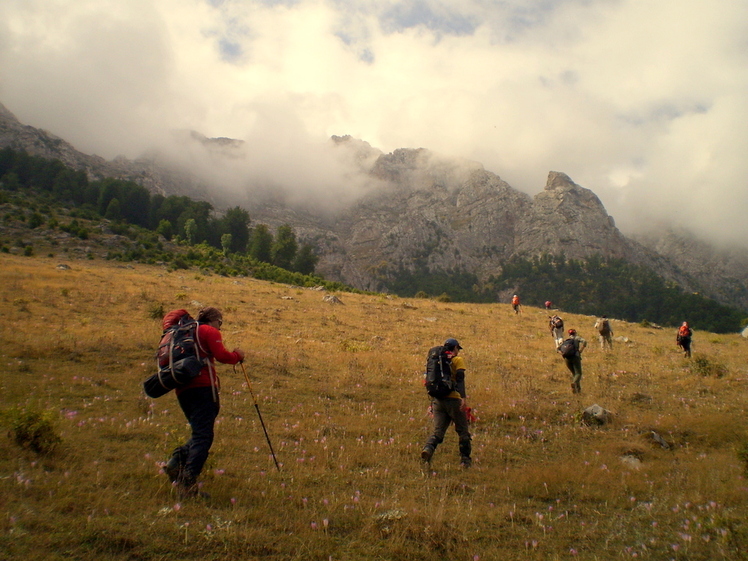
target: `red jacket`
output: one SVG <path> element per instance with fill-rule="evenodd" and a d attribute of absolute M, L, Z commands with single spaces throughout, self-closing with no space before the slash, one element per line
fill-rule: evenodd
<path fill-rule="evenodd" d="M 186 389 L 198 387 L 209 387 L 213 385 L 220 388 L 220 381 L 215 370 L 215 360 L 228 364 L 237 364 L 240 360 L 238 353 L 228 351 L 223 345 L 221 331 L 206 324 L 199 324 L 197 331 L 197 340 L 201 356 L 208 356 L 210 364 L 205 366 L 198 375 L 182 387 L 176 389 L 177 394 Z M 163 320 L 163 328 L 166 329 L 178 321 L 185 314 L 187 310 L 174 310 L 166 315 Z M 213 374 L 211 382 L 211 368 Z"/>

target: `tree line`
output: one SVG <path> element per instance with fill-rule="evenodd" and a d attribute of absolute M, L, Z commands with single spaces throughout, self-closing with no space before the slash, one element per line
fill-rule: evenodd
<path fill-rule="evenodd" d="M 258 261 L 303 274 L 312 274 L 318 261 L 311 244 L 299 244 L 293 229 L 287 224 L 280 226 L 274 235 L 266 224 L 258 224 L 251 228 L 249 212 L 238 206 L 231 208 L 219 217 L 211 204 L 205 201 L 196 201 L 186 196 L 152 194 L 144 187 L 132 181 L 109 178 L 90 180 L 85 172 L 67 167 L 60 161 L 29 155 L 24 151 L 5 148 L 0 151 L 0 182 L 4 190 L 11 191 L 33 189 L 56 201 L 116 222 L 123 222 L 156 232 L 168 240 L 185 241 L 190 245 L 205 244 L 221 250 L 225 253 L 244 254 Z"/>
<path fill-rule="evenodd" d="M 634 322 L 646 321 L 671 326 L 687 321 L 699 329 L 715 332 L 736 332 L 745 321 L 745 312 L 718 303 L 699 294 L 686 293 L 678 285 L 664 280 L 647 268 L 631 264 L 623 260 L 593 256 L 585 260 L 566 259 L 563 255 L 543 255 L 535 257 L 515 257 L 502 264 L 501 271 L 481 282 L 475 274 L 459 270 L 430 271 L 423 262 L 414 270 L 399 269 L 383 271 L 382 279 L 389 291 L 404 297 L 430 296 L 445 300 L 468 302 L 495 302 L 498 294 L 509 291 L 521 293 L 523 303 L 541 306 L 547 299 L 568 312 L 592 315 L 606 315 Z M 89 180 L 85 172 L 71 169 L 58 160 L 49 160 L 9 148 L 0 150 L 0 184 L 6 192 L 33 190 L 61 204 L 76 207 L 78 216 L 109 218 L 115 224 L 137 226 L 170 240 L 181 241 L 191 246 L 213 248 L 216 252 L 201 252 L 202 256 L 208 255 L 220 269 L 215 256 L 232 254 L 236 263 L 248 266 L 249 260 L 303 275 L 312 275 L 318 259 L 309 243 L 300 246 L 290 225 L 281 225 L 273 235 L 267 225 L 258 224 L 251 228 L 249 213 L 236 205 L 218 217 L 210 203 L 183 196 L 151 194 L 146 188 L 134 182 L 115 179 Z M 59 228 L 81 237 L 89 233 L 74 220 Z M 43 219 L 33 213 L 29 219 L 30 228 Z M 255 269 L 265 275 L 278 275 L 273 269 Z M 136 249 L 123 257 L 135 259 L 141 250 Z"/>
<path fill-rule="evenodd" d="M 686 320 L 697 329 L 720 333 L 738 332 L 746 322 L 746 312 L 719 303 L 700 294 L 686 292 L 677 284 L 664 280 L 648 268 L 632 264 L 624 260 L 596 255 L 584 260 L 567 259 L 564 255 L 545 255 L 530 258 L 517 256 L 502 264 L 501 271 L 480 283 L 476 275 L 462 271 L 432 272 L 423 267 L 415 271 L 395 270 L 387 287 L 400 296 L 408 297 L 428 295 L 456 301 L 481 302 L 495 302 L 499 293 L 518 292 L 525 304 L 541 306 L 549 299 L 556 307 L 567 312 L 591 315 L 604 315 L 632 322 L 647 322 L 668 326 L 676 326 Z"/>
<path fill-rule="evenodd" d="M 523 301 L 541 303 L 548 299 L 560 307 L 580 314 L 609 316 L 635 322 L 647 321 L 667 326 L 675 326 L 687 320 L 695 328 L 718 333 L 738 332 L 745 317 L 745 312 L 719 303 L 700 294 L 687 292 L 675 283 L 665 280 L 646 267 L 635 265 L 621 259 L 592 256 L 585 260 L 566 259 L 563 255 L 544 255 L 530 259 L 517 257 L 505 264 L 500 274 L 488 280 L 499 290 L 518 288 L 522 294 Z"/>

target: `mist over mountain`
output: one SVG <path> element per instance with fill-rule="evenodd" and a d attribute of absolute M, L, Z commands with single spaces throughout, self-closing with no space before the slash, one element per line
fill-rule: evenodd
<path fill-rule="evenodd" d="M 718 248 L 688 232 L 660 226 L 626 237 L 593 191 L 579 185 L 561 171 L 549 171 L 545 187 L 533 197 L 518 190 L 479 163 L 438 154 L 426 149 L 399 149 L 387 154 L 358 138 L 333 136 L 327 145 L 306 153 L 303 158 L 315 157 L 325 173 L 315 177 L 298 175 L 311 167 L 295 162 L 298 154 L 290 151 L 285 162 L 262 162 L 251 175 L 246 172 L 256 158 L 241 139 L 210 138 L 193 131 L 174 132 L 169 143 L 134 160 L 120 157 L 110 160 L 82 153 L 56 135 L 22 124 L 0 104 L 0 146 L 26 150 L 31 155 L 60 159 L 67 166 L 86 171 L 90 178 L 111 177 L 133 181 L 163 195 L 184 195 L 211 202 L 217 210 L 238 204 L 249 211 L 253 223 L 265 223 L 272 227 L 290 223 L 300 240 L 312 244 L 320 258 L 317 271 L 325 277 L 363 289 L 387 291 L 401 274 L 428 271 L 470 272 L 482 280 L 500 271 L 503 263 L 512 258 L 552 254 L 580 260 L 598 255 L 644 266 L 689 291 L 701 293 L 724 304 L 748 310 L 748 251 L 744 248 Z M 294 181 L 304 182 L 304 191 L 293 190 Z"/>

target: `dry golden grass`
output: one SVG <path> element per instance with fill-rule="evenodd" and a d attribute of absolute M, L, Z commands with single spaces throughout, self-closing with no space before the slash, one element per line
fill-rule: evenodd
<path fill-rule="evenodd" d="M 323 302 L 323 292 L 241 278 L 236 279 L 87 260 L 69 262 L 71 270 L 57 270 L 55 260 L 1 255 L 0 260 L 1 354 L 3 366 L 0 407 L 7 417 L 17 408 L 55 412 L 62 443 L 53 453 L 42 457 L 0 437 L 0 559 L 409 559 L 510 560 L 529 559 L 744 559 L 748 542 L 746 464 L 739 452 L 746 450 L 746 349 L 748 342 L 736 335 L 695 334 L 694 359 L 687 362 L 674 346 L 674 332 L 614 321 L 615 335 L 630 339 L 607 354 L 600 350 L 592 329 L 594 318 L 562 314 L 591 343 L 584 357 L 583 395 L 571 396 L 568 374 L 546 329 L 546 311 L 529 307 L 516 317 L 507 305 L 458 304 L 339 293 L 343 306 Z M 202 478 L 211 500 L 178 502 L 159 466 L 189 433 L 173 393 L 154 401 L 143 397 L 139 386 L 152 370 L 152 354 L 160 336 L 159 321 L 150 318 L 153 308 L 197 310 L 201 303 L 223 309 L 225 344 L 248 350 L 247 368 L 282 469 L 277 473 L 241 372 L 219 366 L 223 387 L 216 441 Z M 456 435 L 451 430 L 427 471 L 420 469 L 419 451 L 431 429 L 421 377 L 427 349 L 450 336 L 458 337 L 465 349 L 470 400 L 480 420 L 474 425 L 474 468 L 459 470 Z M 615 414 L 612 424 L 594 429 L 580 424 L 582 409 L 596 402 Z M 671 446 L 667 450 L 653 440 L 653 430 Z"/>

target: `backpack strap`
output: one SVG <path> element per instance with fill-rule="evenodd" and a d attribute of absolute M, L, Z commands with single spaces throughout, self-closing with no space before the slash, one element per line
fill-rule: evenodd
<path fill-rule="evenodd" d="M 217 379 L 214 368 L 213 363 L 210 358 L 206 352 L 205 357 L 207 363 L 211 385 L 213 400 L 216 404 L 218 402 L 217 385 Z M 196 353 L 198 360 L 201 360 L 200 352 L 199 351 L 202 347 L 199 336 L 199 330 L 200 324 L 198 323 L 195 329 L 196 343 Z"/>

